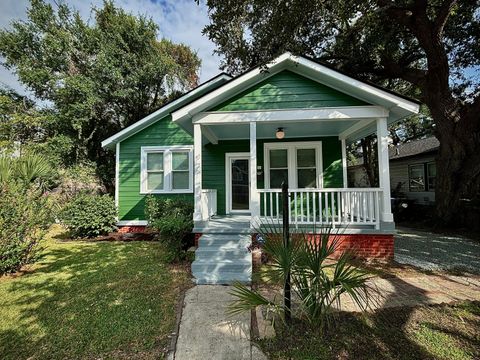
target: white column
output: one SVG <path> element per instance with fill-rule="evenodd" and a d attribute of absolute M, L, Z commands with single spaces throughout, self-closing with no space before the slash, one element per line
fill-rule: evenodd
<path fill-rule="evenodd" d="M 202 130 L 200 124 L 194 124 L 194 188 L 194 221 L 201 221 L 203 220 L 201 195 L 202 191 Z"/>
<path fill-rule="evenodd" d="M 391 210 L 390 180 L 389 165 L 388 142 L 388 134 L 387 118 L 378 118 L 376 122 L 377 126 L 377 135 L 378 157 L 379 179 L 379 184 L 382 191 L 382 196 L 380 200 L 381 218 L 382 222 L 393 222 L 393 216 Z"/>
<path fill-rule="evenodd" d="M 347 170 L 346 144 L 346 140 L 344 139 L 341 140 L 342 156 L 342 161 L 343 181 L 343 187 L 346 188 L 348 187 Z"/>
<path fill-rule="evenodd" d="M 256 126 L 256 122 L 251 122 L 250 125 L 250 207 L 251 215 L 252 223 L 251 221 L 252 226 L 255 226 L 257 221 L 260 214 L 260 203 L 259 194 L 257 191 L 257 141 Z"/>

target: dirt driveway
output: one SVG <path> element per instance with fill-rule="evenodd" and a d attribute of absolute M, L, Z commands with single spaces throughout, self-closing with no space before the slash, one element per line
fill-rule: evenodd
<path fill-rule="evenodd" d="M 412 265 L 427 270 L 462 270 L 475 273 L 480 273 L 480 241 L 473 240 L 458 236 L 454 236 L 444 235 L 421 231 L 403 227 L 398 227 L 395 239 L 395 261 L 401 264 L 405 264 Z"/>

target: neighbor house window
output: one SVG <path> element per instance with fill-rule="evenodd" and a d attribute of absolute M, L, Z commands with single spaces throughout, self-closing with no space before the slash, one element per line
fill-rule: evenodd
<path fill-rule="evenodd" d="M 141 152 L 141 193 L 187 193 L 193 191 L 193 177 L 192 173 L 193 165 L 192 152 L 193 146 L 172 146 L 170 147 L 156 146 L 151 147 L 142 147 Z"/>
<path fill-rule="evenodd" d="M 415 164 L 409 166 L 409 191 L 414 192 L 435 191 L 436 175 L 436 163 L 423 163 L 421 164 Z"/>
<path fill-rule="evenodd" d="M 264 145 L 265 163 L 265 186 L 272 189 L 279 188 L 284 180 L 290 188 L 317 188 L 321 187 L 321 176 L 322 172 L 321 165 L 321 142 L 284 142 L 280 143 L 267 143 Z"/>
<path fill-rule="evenodd" d="M 427 183 L 428 191 L 435 191 L 436 179 L 436 164 L 434 163 L 428 163 L 427 166 Z"/>

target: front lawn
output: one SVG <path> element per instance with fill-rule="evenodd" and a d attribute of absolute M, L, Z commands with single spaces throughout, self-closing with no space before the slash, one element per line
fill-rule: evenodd
<path fill-rule="evenodd" d="M 175 307 L 180 291 L 190 283 L 187 271 L 182 267 L 173 267 L 165 264 L 165 252 L 158 242 L 95 242 L 67 241 L 60 239 L 57 227 L 55 233 L 51 233 L 45 244 L 41 259 L 27 273 L 15 277 L 9 276 L 0 278 L 0 352 L 2 359 L 129 358 L 149 359 L 162 357 L 175 323 Z"/>
<path fill-rule="evenodd" d="M 395 308 L 385 309 L 372 314 L 343 314 L 333 329 L 329 330 L 323 337 L 311 332 L 298 322 L 291 331 L 282 333 L 272 340 L 264 340 L 260 342 L 262 349 L 268 354 L 270 359 L 370 359 L 403 359 L 407 360 L 424 359 L 463 360 L 480 358 L 480 303 L 473 303 L 468 302 L 455 306 L 442 305 L 411 308 Z"/>

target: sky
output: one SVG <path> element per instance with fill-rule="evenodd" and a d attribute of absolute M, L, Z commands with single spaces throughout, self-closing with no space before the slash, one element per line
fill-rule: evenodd
<path fill-rule="evenodd" d="M 152 18 L 160 27 L 158 38 L 166 38 L 176 43 L 183 43 L 190 46 L 199 56 L 202 61 L 200 72 L 200 82 L 206 81 L 219 73 L 220 57 L 213 54 L 215 46 L 206 36 L 202 35 L 202 29 L 209 22 L 207 9 L 204 4 L 199 5 L 193 0 L 116 0 L 116 5 L 131 13 L 146 15 Z M 29 4 L 29 0 L 0 0 L 0 28 L 7 28 L 15 19 L 26 19 L 26 11 Z M 101 6 L 104 0 L 64 0 L 63 2 L 78 10 L 84 19 L 91 19 L 91 6 Z M 0 83 L 12 88 L 22 94 L 29 94 L 27 90 L 18 82 L 15 75 L 0 65 Z M 55 0 L 46 1 L 55 4 Z"/>

